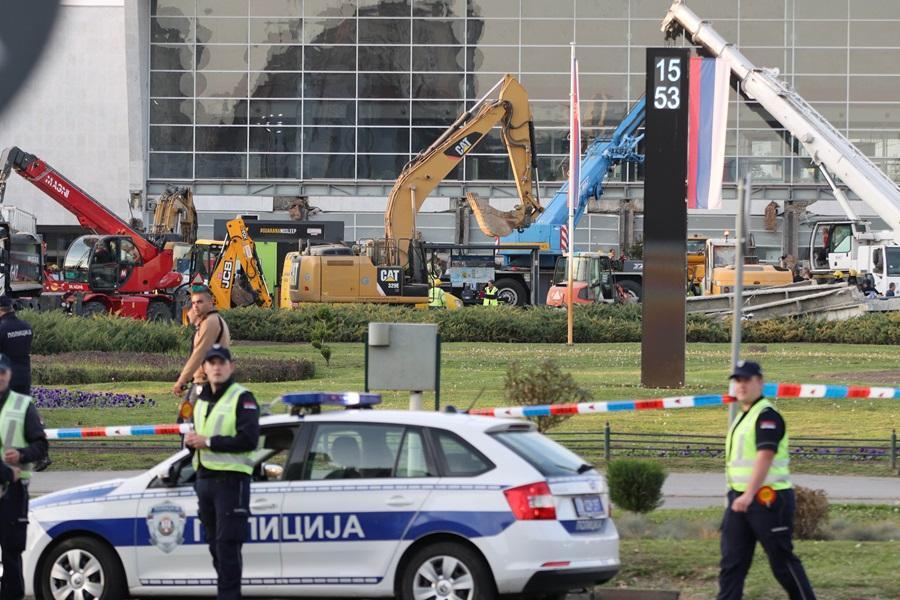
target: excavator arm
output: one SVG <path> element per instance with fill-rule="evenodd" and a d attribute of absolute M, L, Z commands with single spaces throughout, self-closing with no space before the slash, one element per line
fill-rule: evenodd
<path fill-rule="evenodd" d="M 165 243 L 167 237 L 174 235 L 180 236 L 182 242 L 193 244 L 197 238 L 197 215 L 190 188 L 186 187 L 168 187 L 158 200 L 154 212 L 153 221 L 149 234 L 155 239 Z"/>
<path fill-rule="evenodd" d="M 217 306 L 222 309 L 253 304 L 266 308 L 271 308 L 273 304 L 255 248 L 245 223 L 240 216 L 226 223 L 227 238 L 212 270 L 209 281 L 209 287 L 212 292 Z M 243 279 L 249 288 L 249 298 L 240 298 L 241 293 L 248 291 L 238 283 L 238 266 L 240 266 Z"/>
<path fill-rule="evenodd" d="M 534 173 L 536 164 L 533 125 L 527 93 L 514 77 L 507 75 L 477 103 L 458 118 L 436 141 L 407 164 L 389 195 L 385 217 L 386 238 L 398 248 L 397 264 L 404 264 L 410 241 L 416 238 L 415 216 L 428 196 L 466 154 L 472 150 L 496 124 L 501 123 L 501 135 L 511 162 L 518 194 L 521 202 L 512 212 L 497 211 L 470 193 L 467 197 L 481 229 L 487 236 L 498 237 L 528 226 L 536 215 L 542 211 L 535 189 Z M 499 87 L 497 100 L 486 99 Z"/>

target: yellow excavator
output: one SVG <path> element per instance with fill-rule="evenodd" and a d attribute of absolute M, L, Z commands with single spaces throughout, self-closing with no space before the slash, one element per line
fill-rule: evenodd
<path fill-rule="evenodd" d="M 148 234 L 152 238 L 166 242 L 182 242 L 188 244 L 193 244 L 197 236 L 197 215 L 193 201 L 191 188 L 185 187 L 173 187 L 167 188 L 156 202 L 152 224 L 149 229 Z"/>
<path fill-rule="evenodd" d="M 190 283 L 184 286 L 185 292 L 191 285 L 202 282 L 207 285 L 212 293 L 216 306 L 221 310 L 232 308 L 255 305 L 270 309 L 273 305 L 273 298 L 268 288 L 254 245 L 243 218 L 237 217 L 226 223 L 227 237 L 224 241 L 212 240 L 197 240 L 190 248 L 190 265 L 187 271 Z M 181 320 L 186 323 L 186 313 Z"/>
<path fill-rule="evenodd" d="M 481 229 L 489 236 L 501 236 L 528 226 L 541 210 L 535 179 L 536 165 L 533 122 L 526 91 L 513 76 L 507 74 L 471 108 L 462 114 L 442 135 L 405 166 L 388 197 L 385 215 L 385 235 L 383 239 L 363 240 L 351 248 L 340 245 L 311 246 L 286 256 L 284 267 L 290 303 L 310 302 L 419 304 L 427 303 L 431 277 L 415 221 L 418 212 L 428 196 L 459 162 L 497 125 L 509 156 L 521 204 L 508 212 L 498 211 L 470 193 L 467 198 Z M 489 99 L 498 90 L 497 99 Z"/>

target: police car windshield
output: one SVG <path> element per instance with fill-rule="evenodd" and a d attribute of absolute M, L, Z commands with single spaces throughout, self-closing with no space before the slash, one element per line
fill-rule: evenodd
<path fill-rule="evenodd" d="M 505 431 L 492 434 L 497 440 L 534 467 L 543 475 L 548 477 L 569 476 L 584 473 L 594 468 L 577 455 L 554 441 L 537 432 L 531 431 Z"/>

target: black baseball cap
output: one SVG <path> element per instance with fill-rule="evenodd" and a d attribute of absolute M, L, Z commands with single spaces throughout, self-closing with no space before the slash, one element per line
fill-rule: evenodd
<path fill-rule="evenodd" d="M 219 344 L 214 344 L 210 350 L 208 350 L 204 357 L 204 362 L 210 361 L 215 358 L 219 358 L 228 361 L 232 361 L 232 357 L 229 349 L 224 347 Z"/>
<path fill-rule="evenodd" d="M 12 367 L 11 361 L 6 354 L 0 353 L 0 371 L 10 371 Z"/>
<path fill-rule="evenodd" d="M 761 377 L 763 376 L 762 368 L 758 363 L 750 361 L 738 361 L 735 366 L 733 373 L 730 375 L 730 379 L 741 378 L 748 378 L 756 376 Z"/>
<path fill-rule="evenodd" d="M 0 309 L 10 309 L 14 307 L 14 303 L 13 298 L 7 295 L 2 295 L 0 298 Z"/>

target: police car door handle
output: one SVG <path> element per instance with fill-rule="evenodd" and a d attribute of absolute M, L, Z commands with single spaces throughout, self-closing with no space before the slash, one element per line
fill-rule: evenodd
<path fill-rule="evenodd" d="M 257 509 L 262 510 L 275 509 L 277 505 L 273 502 L 271 502 L 264 498 L 260 498 L 251 503 L 251 509 Z"/>
<path fill-rule="evenodd" d="M 409 506 L 413 504 L 412 500 L 404 496 L 396 495 L 389 498 L 386 502 L 388 506 L 397 507 L 402 507 Z"/>

